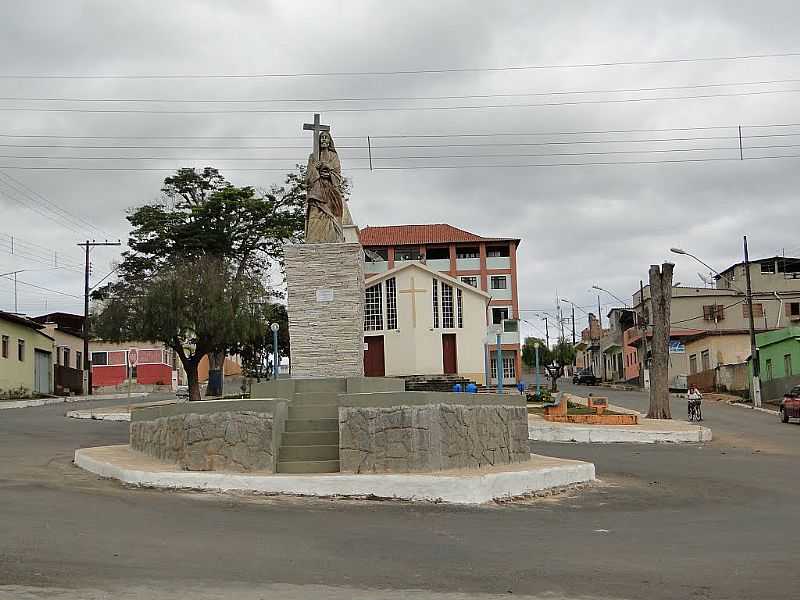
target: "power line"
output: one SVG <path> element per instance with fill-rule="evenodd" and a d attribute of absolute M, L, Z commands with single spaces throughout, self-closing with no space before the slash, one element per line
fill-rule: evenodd
<path fill-rule="evenodd" d="M 640 165 L 680 163 L 692 163 L 734 161 L 743 162 L 757 160 L 800 158 L 800 154 L 753 156 L 740 159 L 738 155 L 734 157 L 694 158 L 655 160 L 614 161 L 572 162 L 531 163 L 515 164 L 482 164 L 392 166 L 362 167 L 350 167 L 347 171 L 387 171 L 410 170 L 446 170 L 467 168 L 471 169 L 482 168 L 526 168 L 576 166 Z M 103 172 L 167 172 L 175 170 L 169 167 L 76 167 L 54 166 L 28 166 L 0 165 L 0 169 L 9 169 L 37 171 L 63 171 L 86 172 L 90 171 Z M 232 167 L 225 170 L 235 172 L 285 172 L 293 167 L 278 168 L 268 167 L 255 168 Z"/>
<path fill-rule="evenodd" d="M 79 215 L 73 212 L 69 212 L 64 209 L 38 192 L 30 188 L 23 182 L 6 173 L 0 172 L 0 176 L 12 182 L 11 184 L 6 183 L 6 185 L 15 185 L 18 191 L 20 191 L 33 201 L 45 207 L 45 209 L 60 215 L 63 218 L 69 219 L 75 223 L 80 227 L 85 226 L 99 233 L 104 233 L 103 231 Z"/>
<path fill-rule="evenodd" d="M 739 146 L 718 146 L 712 147 L 689 148 L 616 150 L 610 151 L 557 152 L 551 153 L 506 153 L 484 154 L 445 154 L 429 155 L 373 156 L 371 160 L 376 161 L 444 159 L 457 158 L 481 158 L 536 157 L 571 156 L 584 156 L 630 154 L 669 153 L 725 151 L 739 151 Z M 0 155 L 0 159 L 4 158 L 18 160 L 40 159 L 45 160 L 95 160 L 102 161 L 137 160 L 218 161 L 292 161 L 295 158 L 259 157 L 183 157 L 161 156 L 71 156 L 35 155 Z M 766 145 L 745 147 L 744 150 L 751 150 L 781 148 L 798 148 L 800 144 L 786 144 L 782 145 Z M 348 160 L 368 161 L 369 157 L 364 156 L 360 157 L 350 156 Z"/>
<path fill-rule="evenodd" d="M 637 143 L 687 141 L 738 140 L 738 134 L 727 136 L 694 136 L 635 139 L 547 141 L 543 142 L 488 142 L 460 143 L 408 144 L 372 145 L 371 149 L 424 148 L 461 147 L 512 147 L 593 144 Z M 46 144 L 0 144 L 0 148 L 86 149 L 90 150 L 109 149 L 127 150 L 144 149 L 229 150 L 307 150 L 307 145 L 295 146 L 278 145 L 240 146 L 215 146 L 158 145 L 154 146 L 138 145 L 134 146 L 108 145 Z M 367 149 L 367 145 L 339 145 L 337 150 Z M 762 137 L 772 137 L 767 135 Z"/>
<path fill-rule="evenodd" d="M 243 74 L 125 74 L 121 75 L 91 74 L 0 74 L 0 79 L 244 79 L 267 78 L 328 77 L 361 76 L 386 76 L 455 73 L 525 71 L 530 70 L 596 68 L 620 66 L 636 66 L 683 63 L 714 62 L 792 57 L 800 56 L 799 51 L 786 52 L 721 56 L 618 61 L 610 61 L 590 63 L 552 64 L 485 67 L 456 67 L 394 70 L 388 71 L 341 71 Z"/>
<path fill-rule="evenodd" d="M 350 102 L 380 101 L 453 100 L 543 96 L 618 93 L 637 93 L 642 92 L 743 86 L 799 83 L 800 79 L 780 79 L 776 80 L 762 80 L 739 82 L 715 83 L 629 88 L 575 90 L 564 90 L 537 92 L 508 92 L 456 95 L 406 96 L 376 96 L 309 98 L 198 99 L 186 98 L 97 98 L 12 96 L 0 97 L 0 101 L 64 102 L 83 103 L 151 103 L 206 104 L 295 103 Z"/>
<path fill-rule="evenodd" d="M 371 138 L 380 139 L 415 138 L 459 138 L 464 137 L 545 136 L 595 135 L 617 133 L 658 133 L 678 131 L 697 131 L 721 129 L 737 129 L 740 125 L 717 125 L 686 127 L 618 129 L 565 131 L 493 132 L 467 133 L 405 134 L 385 134 L 381 135 L 369 134 Z M 144 135 L 126 136 L 122 135 L 106 136 L 83 136 L 52 134 L 22 134 L 0 133 L 0 138 L 29 138 L 110 140 L 115 139 L 144 139 L 149 140 L 156 139 L 179 140 L 193 139 L 212 140 L 222 139 L 231 140 L 261 140 L 265 139 L 288 140 L 300 140 L 305 139 L 300 135 L 286 136 L 172 136 Z M 775 124 L 741 124 L 742 129 L 761 128 L 773 128 L 800 127 L 800 123 L 777 123 Z M 367 134 L 362 135 L 335 135 L 336 139 L 366 139 Z M 772 134 L 770 135 L 796 135 L 800 133 Z"/>
<path fill-rule="evenodd" d="M 352 113 L 420 111 L 473 110 L 519 108 L 534 108 L 602 104 L 634 103 L 664 101 L 689 100 L 800 92 L 799 88 L 785 90 L 758 90 L 754 91 L 678 96 L 666 96 L 641 98 L 580 100 L 534 103 L 518 103 L 442 106 L 366 107 L 353 108 L 329 107 L 322 109 L 325 113 Z M 25 107 L 0 107 L 0 111 L 17 112 L 68 113 L 103 114 L 158 114 L 181 115 L 206 114 L 306 114 L 308 109 L 268 109 L 264 108 L 232 109 L 170 110 L 142 109 L 104 109 Z"/>
<path fill-rule="evenodd" d="M 79 228 L 54 216 L 54 215 L 45 211 L 38 205 L 19 193 L 17 190 L 9 185 L 0 178 L 0 184 L 4 184 L 12 191 L 10 195 L 7 189 L 5 190 L 0 186 L 0 196 L 7 198 L 14 201 L 48 219 L 76 233 L 80 232 Z"/>
<path fill-rule="evenodd" d="M 20 284 L 45 291 L 51 292 L 60 295 L 79 299 L 83 298 L 80 296 L 61 291 L 62 290 L 56 290 L 28 282 L 23 281 L 18 279 L 16 284 Z M 7 278 L 9 277 L 5 276 Z"/>

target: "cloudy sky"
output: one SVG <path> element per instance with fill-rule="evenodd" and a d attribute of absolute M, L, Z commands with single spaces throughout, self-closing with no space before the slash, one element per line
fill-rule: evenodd
<path fill-rule="evenodd" d="M 0 8 L 0 273 L 19 269 L 19 311 L 33 314 L 49 310 L 81 311 L 80 239 L 126 238 L 126 209 L 157 199 L 161 180 L 177 167 L 215 165 L 234 183 L 268 187 L 307 155 L 311 139 L 300 128 L 316 110 L 332 127 L 345 172 L 354 182 L 350 209 L 359 225 L 447 222 L 479 234 L 521 237 L 519 291 L 524 318 L 542 326 L 534 310 L 552 310 L 556 293 L 588 309 L 597 303 L 594 283 L 628 299 L 651 264 L 674 258 L 678 282 L 700 286 L 699 266 L 668 251 L 671 246 L 686 247 L 720 270 L 741 258 L 741 236 L 747 233 L 754 256 L 800 252 L 797 224 L 800 136 L 800 115 L 796 114 L 800 77 L 796 2 L 573 2 L 353 1 L 299 2 L 170 0 L 5 1 Z M 93 283 L 110 271 L 116 248 L 94 251 Z M 0 309 L 13 309 L 12 283 L 0 279 Z M 371 139 L 374 171 L 368 170 L 367 135 Z M 742 125 L 743 160 L 739 160 L 738 125 Z M 603 294 L 604 311 L 615 301 Z"/>

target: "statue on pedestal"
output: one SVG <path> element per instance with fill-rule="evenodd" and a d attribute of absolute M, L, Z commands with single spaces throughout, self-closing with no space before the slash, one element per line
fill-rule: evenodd
<path fill-rule="evenodd" d="M 319 115 L 315 114 L 314 124 L 304 124 L 304 129 L 314 131 L 314 149 L 308 160 L 307 173 L 305 243 L 335 243 L 344 241 L 343 228 L 343 216 L 346 211 L 342 190 L 341 166 L 330 131 L 330 126 L 320 125 Z"/>

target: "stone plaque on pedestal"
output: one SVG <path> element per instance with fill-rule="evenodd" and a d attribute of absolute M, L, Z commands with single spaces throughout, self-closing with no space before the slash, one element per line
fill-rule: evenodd
<path fill-rule="evenodd" d="M 364 262 L 362 246 L 358 243 L 319 243 L 286 246 L 285 257 L 288 298 L 287 306 L 291 349 L 291 371 L 293 377 L 334 377 L 363 376 L 364 302 Z"/>

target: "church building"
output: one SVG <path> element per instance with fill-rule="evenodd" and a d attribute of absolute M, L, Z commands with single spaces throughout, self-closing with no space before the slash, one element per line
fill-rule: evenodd
<path fill-rule="evenodd" d="M 420 262 L 408 262 L 367 280 L 365 311 L 365 346 L 364 367 L 366 376 L 384 376 L 457 374 L 477 382 L 484 382 L 486 313 L 490 298 L 489 294 L 442 273 L 436 272 Z"/>
<path fill-rule="evenodd" d="M 364 248 L 366 257 L 365 271 L 367 289 L 380 280 L 385 303 L 385 282 L 402 267 L 414 265 L 423 269 L 413 271 L 417 288 L 422 288 L 421 279 L 425 273 L 425 308 L 428 312 L 428 328 L 436 331 L 436 339 L 406 339 L 402 350 L 390 350 L 388 337 L 382 342 L 373 339 L 372 344 L 384 343 L 384 360 L 386 375 L 432 375 L 452 372 L 452 362 L 445 366 L 444 355 L 432 354 L 445 352 L 443 344 L 452 344 L 448 335 L 455 335 L 457 339 L 478 339 L 475 348 L 480 354 L 480 363 L 473 364 L 457 344 L 455 373 L 485 384 L 486 351 L 489 355 L 490 385 L 496 382 L 497 371 L 495 327 L 501 329 L 503 379 L 506 385 L 516 384 L 521 371 L 521 359 L 518 323 L 519 311 L 517 288 L 517 250 L 520 238 L 485 237 L 445 224 L 425 224 L 370 227 L 365 227 L 358 232 L 358 238 Z M 454 290 L 461 290 L 460 298 L 483 298 L 485 303 L 482 314 L 451 330 L 443 326 L 441 310 L 450 310 L 442 306 L 441 281 Z M 433 310 L 433 283 L 428 279 L 440 279 L 436 292 L 440 319 L 436 322 Z M 409 362 L 416 353 L 430 354 L 426 361 Z M 416 292 L 416 310 L 421 311 L 423 292 Z M 370 323 L 365 323 L 365 335 L 370 337 Z M 369 312 L 370 296 L 368 291 L 366 308 Z M 404 300 L 411 292 L 397 295 Z M 420 344 L 427 344 L 428 348 L 420 349 Z M 463 328 L 471 329 L 468 335 Z"/>

